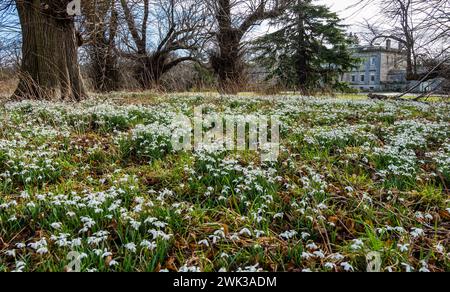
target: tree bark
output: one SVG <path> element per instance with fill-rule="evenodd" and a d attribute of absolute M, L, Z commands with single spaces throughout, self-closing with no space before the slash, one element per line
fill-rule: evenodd
<path fill-rule="evenodd" d="M 16 6 L 19 16 L 23 36 L 21 74 L 18 86 L 14 95 L 16 99 L 69 99 L 78 101 L 86 96 L 78 63 L 77 41 L 73 19 L 67 15 L 66 8 L 69 1 L 52 1 L 50 5 L 37 0 L 16 0 Z"/>

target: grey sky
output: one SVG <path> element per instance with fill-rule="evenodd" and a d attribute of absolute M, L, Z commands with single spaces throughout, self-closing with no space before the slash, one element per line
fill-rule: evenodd
<path fill-rule="evenodd" d="M 332 11 L 337 12 L 347 25 L 352 26 L 356 25 L 359 23 L 364 22 L 364 19 L 372 20 L 376 20 L 379 15 L 379 10 L 377 6 L 372 4 L 366 5 L 368 4 L 361 4 L 354 7 L 357 4 L 361 2 L 361 0 L 319 0 L 318 2 L 322 4 L 326 5 L 330 7 Z M 365 1 L 367 3 L 370 1 Z"/>

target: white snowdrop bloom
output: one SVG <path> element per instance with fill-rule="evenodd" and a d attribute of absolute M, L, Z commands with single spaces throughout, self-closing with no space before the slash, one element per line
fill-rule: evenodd
<path fill-rule="evenodd" d="M 259 267 L 259 263 L 258 263 L 253 266 L 248 266 L 243 269 L 241 268 L 239 268 L 237 272 L 246 272 L 250 273 L 261 272 L 264 270 L 260 268 Z"/>
<path fill-rule="evenodd" d="M 313 253 L 315 257 L 323 259 L 324 257 L 325 259 L 325 255 L 323 251 L 314 251 Z"/>
<path fill-rule="evenodd" d="M 428 263 L 424 261 L 422 261 L 420 262 L 422 266 L 420 270 L 419 268 L 419 272 L 422 273 L 430 273 L 431 271 L 429 269 Z"/>
<path fill-rule="evenodd" d="M 153 223 L 154 222 L 158 221 L 158 219 L 153 217 L 148 217 L 144 222 L 144 223 L 149 224 Z"/>
<path fill-rule="evenodd" d="M 8 220 L 8 222 L 12 222 L 17 221 L 17 217 L 15 215 L 11 216 Z"/>
<path fill-rule="evenodd" d="M 186 265 L 182 266 L 179 270 L 179 272 L 184 273 L 197 273 L 201 272 L 201 269 L 199 267 L 191 266 L 187 266 Z"/>
<path fill-rule="evenodd" d="M 325 210 L 328 209 L 328 206 L 327 206 L 323 203 L 320 204 L 316 207 L 321 210 Z"/>
<path fill-rule="evenodd" d="M 276 219 L 283 219 L 284 217 L 284 213 L 278 213 L 276 214 L 275 214 L 273 218 Z"/>
<path fill-rule="evenodd" d="M 116 260 L 112 260 L 109 262 L 109 266 L 111 267 L 119 265 L 119 264 Z"/>
<path fill-rule="evenodd" d="M 54 222 L 56 223 L 52 223 L 51 226 L 53 229 L 60 230 L 62 227 L 62 223 L 58 222 Z"/>
<path fill-rule="evenodd" d="M 286 231 L 282 233 L 279 235 L 280 237 L 285 239 L 288 240 L 294 238 L 298 233 L 298 232 L 294 230 L 289 230 L 291 231 Z"/>
<path fill-rule="evenodd" d="M 101 258 L 106 258 L 112 256 L 113 254 L 105 249 L 103 251 L 101 250 L 97 250 L 100 252 L 96 255 L 100 256 L 101 254 Z"/>
<path fill-rule="evenodd" d="M 245 235 L 249 237 L 253 236 L 252 235 L 251 231 L 247 228 L 243 228 L 239 233 L 240 236 Z"/>
<path fill-rule="evenodd" d="M 221 273 L 226 273 L 227 271 L 228 270 L 224 267 L 221 268 L 221 270 L 220 268 L 218 272 Z"/>
<path fill-rule="evenodd" d="M 351 249 L 354 250 L 360 250 L 362 249 L 364 245 L 363 241 L 359 239 L 355 239 L 354 241 L 353 239 L 353 244 L 351 245 Z"/>
<path fill-rule="evenodd" d="M 220 256 L 222 258 L 229 258 L 229 255 L 228 254 L 223 252 Z"/>
<path fill-rule="evenodd" d="M 312 273 L 312 270 L 310 268 L 306 268 L 302 270 L 302 273 Z"/>
<path fill-rule="evenodd" d="M 434 219 L 433 215 L 429 214 L 425 214 L 425 219 L 430 221 Z"/>
<path fill-rule="evenodd" d="M 138 231 L 141 225 L 141 222 L 138 222 L 134 220 L 132 220 L 131 219 L 130 224 L 134 230 Z"/>
<path fill-rule="evenodd" d="M 157 248 L 157 244 L 155 242 L 151 242 L 146 240 L 143 240 L 140 244 L 140 246 L 146 249 L 151 251 Z"/>
<path fill-rule="evenodd" d="M 409 250 L 410 244 L 400 244 L 396 245 L 398 246 L 400 252 L 408 252 Z"/>
<path fill-rule="evenodd" d="M 334 269 L 336 268 L 336 264 L 330 262 L 326 262 L 328 263 L 325 263 L 324 267 L 327 269 Z"/>
<path fill-rule="evenodd" d="M 447 213 L 449 213 L 450 215 L 450 208 L 448 208 L 446 209 Z"/>
<path fill-rule="evenodd" d="M 6 256 L 11 257 L 16 257 L 16 250 L 12 249 L 14 250 L 9 250 L 5 251 Z"/>
<path fill-rule="evenodd" d="M 425 233 L 423 229 L 417 228 L 412 228 L 410 234 L 413 238 L 417 238 L 420 237 L 425 236 Z"/>
<path fill-rule="evenodd" d="M 310 250 L 317 250 L 318 248 L 318 246 L 314 243 L 310 243 L 306 245 L 306 248 Z"/>
<path fill-rule="evenodd" d="M 163 273 L 168 273 L 171 272 L 167 269 L 162 269 L 158 272 Z"/>
<path fill-rule="evenodd" d="M 71 211 L 70 211 L 65 214 L 69 217 L 75 217 L 76 215 L 76 213 Z"/>
<path fill-rule="evenodd" d="M 303 232 L 301 234 L 301 238 L 304 240 L 308 239 L 311 235 L 309 233 Z"/>
<path fill-rule="evenodd" d="M 259 238 L 265 235 L 266 233 L 263 231 L 259 230 L 255 230 L 255 234 L 256 238 Z"/>
<path fill-rule="evenodd" d="M 341 268 L 342 266 L 346 272 L 350 272 L 354 271 L 354 270 L 353 266 L 349 263 L 348 262 L 344 262 L 340 264 Z"/>
<path fill-rule="evenodd" d="M 30 202 L 25 205 L 30 209 L 32 209 L 36 207 L 36 204 L 32 202 Z"/>
<path fill-rule="evenodd" d="M 17 273 L 22 273 L 26 266 L 25 262 L 21 261 L 17 261 L 15 264 L 16 268 L 11 272 Z"/>
<path fill-rule="evenodd" d="M 26 244 L 24 243 L 18 243 L 15 245 L 17 249 L 22 249 L 26 247 Z"/>
<path fill-rule="evenodd" d="M 133 253 L 135 253 L 137 251 L 136 244 L 134 243 L 128 243 L 124 245 L 125 249 Z"/>
<path fill-rule="evenodd" d="M 308 260 L 314 256 L 312 253 L 307 252 L 303 252 L 301 256 L 302 258 Z"/>
<path fill-rule="evenodd" d="M 407 273 L 414 272 L 414 268 L 410 265 L 406 263 L 401 263 L 401 264 L 405 269 L 405 270 Z"/>
<path fill-rule="evenodd" d="M 355 192 L 354 191 L 353 187 L 349 186 L 344 189 L 349 193 Z"/>
<path fill-rule="evenodd" d="M 152 225 L 158 228 L 164 228 L 169 224 L 164 222 L 158 221 L 156 221 L 152 223 Z"/>
<path fill-rule="evenodd" d="M 438 243 L 435 247 L 436 251 L 439 253 L 443 254 L 445 251 L 444 246 L 441 245 L 441 243 Z"/>
<path fill-rule="evenodd" d="M 48 249 L 46 247 L 42 247 L 38 249 L 37 248 L 36 253 L 41 255 L 46 254 L 48 253 Z"/>
<path fill-rule="evenodd" d="M 209 247 L 210 245 L 208 240 L 207 239 L 203 239 L 205 240 L 200 240 L 202 241 L 198 242 L 198 245 L 204 245 L 205 247 Z"/>

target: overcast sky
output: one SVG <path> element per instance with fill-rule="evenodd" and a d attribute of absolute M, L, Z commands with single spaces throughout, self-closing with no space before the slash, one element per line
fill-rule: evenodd
<path fill-rule="evenodd" d="M 372 20 L 376 20 L 379 15 L 379 9 L 374 5 L 361 4 L 354 7 L 357 4 L 361 2 L 361 0 L 319 0 L 318 2 L 322 4 L 326 5 L 330 7 L 332 11 L 337 12 L 347 25 L 352 26 L 356 25 L 359 23 L 364 22 L 364 19 Z M 366 3 L 370 1 L 364 2 Z"/>

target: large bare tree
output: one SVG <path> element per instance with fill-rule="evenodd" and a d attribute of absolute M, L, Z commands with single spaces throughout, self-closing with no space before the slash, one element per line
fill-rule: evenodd
<path fill-rule="evenodd" d="M 405 52 L 407 65 L 407 80 L 418 80 L 434 78 L 444 69 L 448 57 L 450 47 L 449 43 L 450 39 L 450 1 L 446 0 L 379 0 L 378 2 L 385 17 L 385 21 L 382 25 L 375 23 L 369 23 L 368 27 L 372 35 L 372 44 L 380 39 L 392 39 L 398 42 Z M 430 63 L 431 59 L 440 60 L 439 66 L 434 66 L 428 70 L 423 71 L 425 63 Z M 433 72 L 429 72 L 432 68 Z"/>
<path fill-rule="evenodd" d="M 289 0 L 206 0 L 207 5 L 215 19 L 215 26 L 214 38 L 216 45 L 216 49 L 211 57 L 212 66 L 219 79 L 219 87 L 222 92 L 227 93 L 236 93 L 242 83 L 243 73 L 243 68 L 242 58 L 244 53 L 245 41 L 245 37 L 251 30 L 255 26 L 266 20 L 280 15 L 289 2 Z"/>
<path fill-rule="evenodd" d="M 202 35 L 206 26 L 206 15 L 204 9 L 203 0 L 133 0 L 129 1 L 120 0 L 123 12 L 122 16 L 127 29 L 122 36 L 122 55 L 136 64 L 135 74 L 143 89 L 158 87 L 162 76 L 180 63 L 188 61 L 198 61 L 204 39 Z"/>
<path fill-rule="evenodd" d="M 83 17 L 81 23 L 83 30 L 83 44 L 86 49 L 89 62 L 89 75 L 93 82 L 93 86 L 96 91 L 105 92 L 114 91 L 120 89 L 120 79 L 119 58 L 116 49 L 116 38 L 119 26 L 117 9 L 115 4 L 116 0 L 103 0 L 99 1 L 83 1 Z"/>
<path fill-rule="evenodd" d="M 50 1 L 32 0 L 14 0 L 19 17 L 22 33 L 22 60 L 20 80 L 15 94 L 16 98 L 50 99 L 57 98 L 80 100 L 86 95 L 80 73 L 78 61 L 78 46 L 74 21 L 74 17 L 68 15 L 67 10 L 68 0 L 54 0 Z"/>

